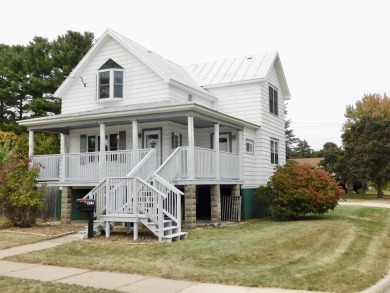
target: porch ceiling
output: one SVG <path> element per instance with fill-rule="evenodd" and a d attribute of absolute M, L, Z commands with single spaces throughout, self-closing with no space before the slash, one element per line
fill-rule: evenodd
<path fill-rule="evenodd" d="M 68 133 L 70 129 L 95 127 L 102 123 L 108 125 L 128 124 L 135 120 L 139 123 L 169 121 L 187 125 L 189 116 L 194 116 L 194 126 L 197 128 L 204 128 L 211 127 L 217 123 L 237 129 L 241 129 L 245 126 L 252 128 L 259 128 L 260 126 L 254 124 L 193 103 L 178 104 L 162 103 L 155 103 L 148 107 L 144 104 L 140 107 L 130 106 L 105 108 L 76 113 L 62 114 L 54 116 L 18 121 L 19 124 L 27 126 L 29 130 L 38 130 L 51 132 Z"/>

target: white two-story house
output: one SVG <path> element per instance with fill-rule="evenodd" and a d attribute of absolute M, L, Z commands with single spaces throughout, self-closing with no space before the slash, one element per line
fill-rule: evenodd
<path fill-rule="evenodd" d="M 40 167 L 40 181 L 53 186 L 59 186 L 62 192 L 61 220 L 67 222 L 76 216 L 75 198 L 86 197 L 96 200 L 95 216 L 101 215 L 106 226 L 110 222 L 120 222 L 124 215 L 132 215 L 133 219 L 123 220 L 133 223 L 135 234 L 141 218 L 145 223 L 156 223 L 164 218 L 172 220 L 174 226 L 195 227 L 197 221 L 203 220 L 216 222 L 240 215 L 233 197 L 242 199 L 242 219 L 253 217 L 256 189 L 267 182 L 276 165 L 285 163 L 285 134 L 284 101 L 289 99 L 290 95 L 278 53 L 274 51 L 183 66 L 174 63 L 111 30 L 107 30 L 85 56 L 55 93 L 55 97 L 62 99 L 62 111 L 61 115 L 19 121 L 29 129 L 29 151 L 34 163 Z M 34 132 L 49 131 L 61 134 L 61 155 L 34 156 Z M 170 233 L 180 233 L 180 228 Z"/>

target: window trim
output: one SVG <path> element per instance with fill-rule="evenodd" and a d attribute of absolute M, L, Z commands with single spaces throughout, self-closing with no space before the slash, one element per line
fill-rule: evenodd
<path fill-rule="evenodd" d="M 269 112 L 277 116 L 278 116 L 278 91 L 277 87 L 273 86 L 272 84 L 268 83 L 269 91 L 268 97 L 269 99 Z M 276 94 L 276 101 L 275 98 L 275 92 Z M 272 94 L 272 99 L 271 96 L 271 92 Z"/>
<path fill-rule="evenodd" d="M 96 82 L 97 82 L 96 87 L 96 98 L 98 102 L 111 101 L 120 101 L 124 100 L 125 94 L 125 73 L 124 69 L 116 68 L 109 68 L 105 69 L 102 69 L 97 71 L 97 75 Z M 104 73 L 102 72 L 109 72 L 109 97 L 105 98 L 100 98 L 100 73 Z M 115 88 L 115 84 L 114 80 L 115 72 L 122 72 L 122 97 L 116 97 L 114 96 Z"/>
<path fill-rule="evenodd" d="M 249 154 L 254 155 L 254 140 L 252 139 L 246 139 L 245 142 L 245 150 L 246 154 Z M 251 145 L 252 146 L 250 151 L 249 149 L 248 151 L 248 145 Z"/>
<path fill-rule="evenodd" d="M 276 165 L 280 164 L 279 163 L 279 140 L 272 138 L 271 137 L 270 144 L 270 150 L 271 160 L 271 164 Z"/>

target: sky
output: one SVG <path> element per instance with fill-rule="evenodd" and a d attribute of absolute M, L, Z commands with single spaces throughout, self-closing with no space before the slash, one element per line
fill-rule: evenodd
<path fill-rule="evenodd" d="M 94 32 L 96 39 L 110 28 L 164 57 L 181 65 L 188 65 L 206 61 L 263 52 L 269 50 L 278 50 L 291 95 L 291 100 L 287 101 L 287 119 L 291 119 L 291 127 L 298 138 L 305 139 L 314 150 L 320 150 L 325 142 L 333 142 L 341 146 L 342 125 L 345 121 L 344 114 L 347 105 L 352 105 L 366 94 L 373 93 L 390 94 L 390 1 L 386 0 L 313 0 L 309 1 L 287 0 L 275 0 L 271 1 L 257 0 L 114 0 L 107 1 L 97 0 L 0 0 L 0 43 L 11 45 L 26 44 L 36 36 L 42 36 L 52 40 L 69 30 Z"/>

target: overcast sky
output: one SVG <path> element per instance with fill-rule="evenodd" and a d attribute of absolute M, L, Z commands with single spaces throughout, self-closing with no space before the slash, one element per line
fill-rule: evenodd
<path fill-rule="evenodd" d="M 321 149 L 324 143 L 330 141 L 341 144 L 340 136 L 346 105 L 353 104 L 365 94 L 390 92 L 390 0 L 355 1 L 351 0 L 325 1 L 316 0 L 306 1 L 284 0 L 263 1 L 235 0 L 165 0 L 155 1 L 112 0 L 108 1 L 94 0 L 1 0 L 0 5 L 0 44 L 26 44 L 36 35 L 53 39 L 69 30 L 93 32 L 98 39 L 108 27 L 155 52 L 181 65 L 188 65 L 204 61 L 244 55 L 275 49 L 279 52 L 291 94 L 287 109 L 296 137 L 307 140 L 313 149 Z"/>

